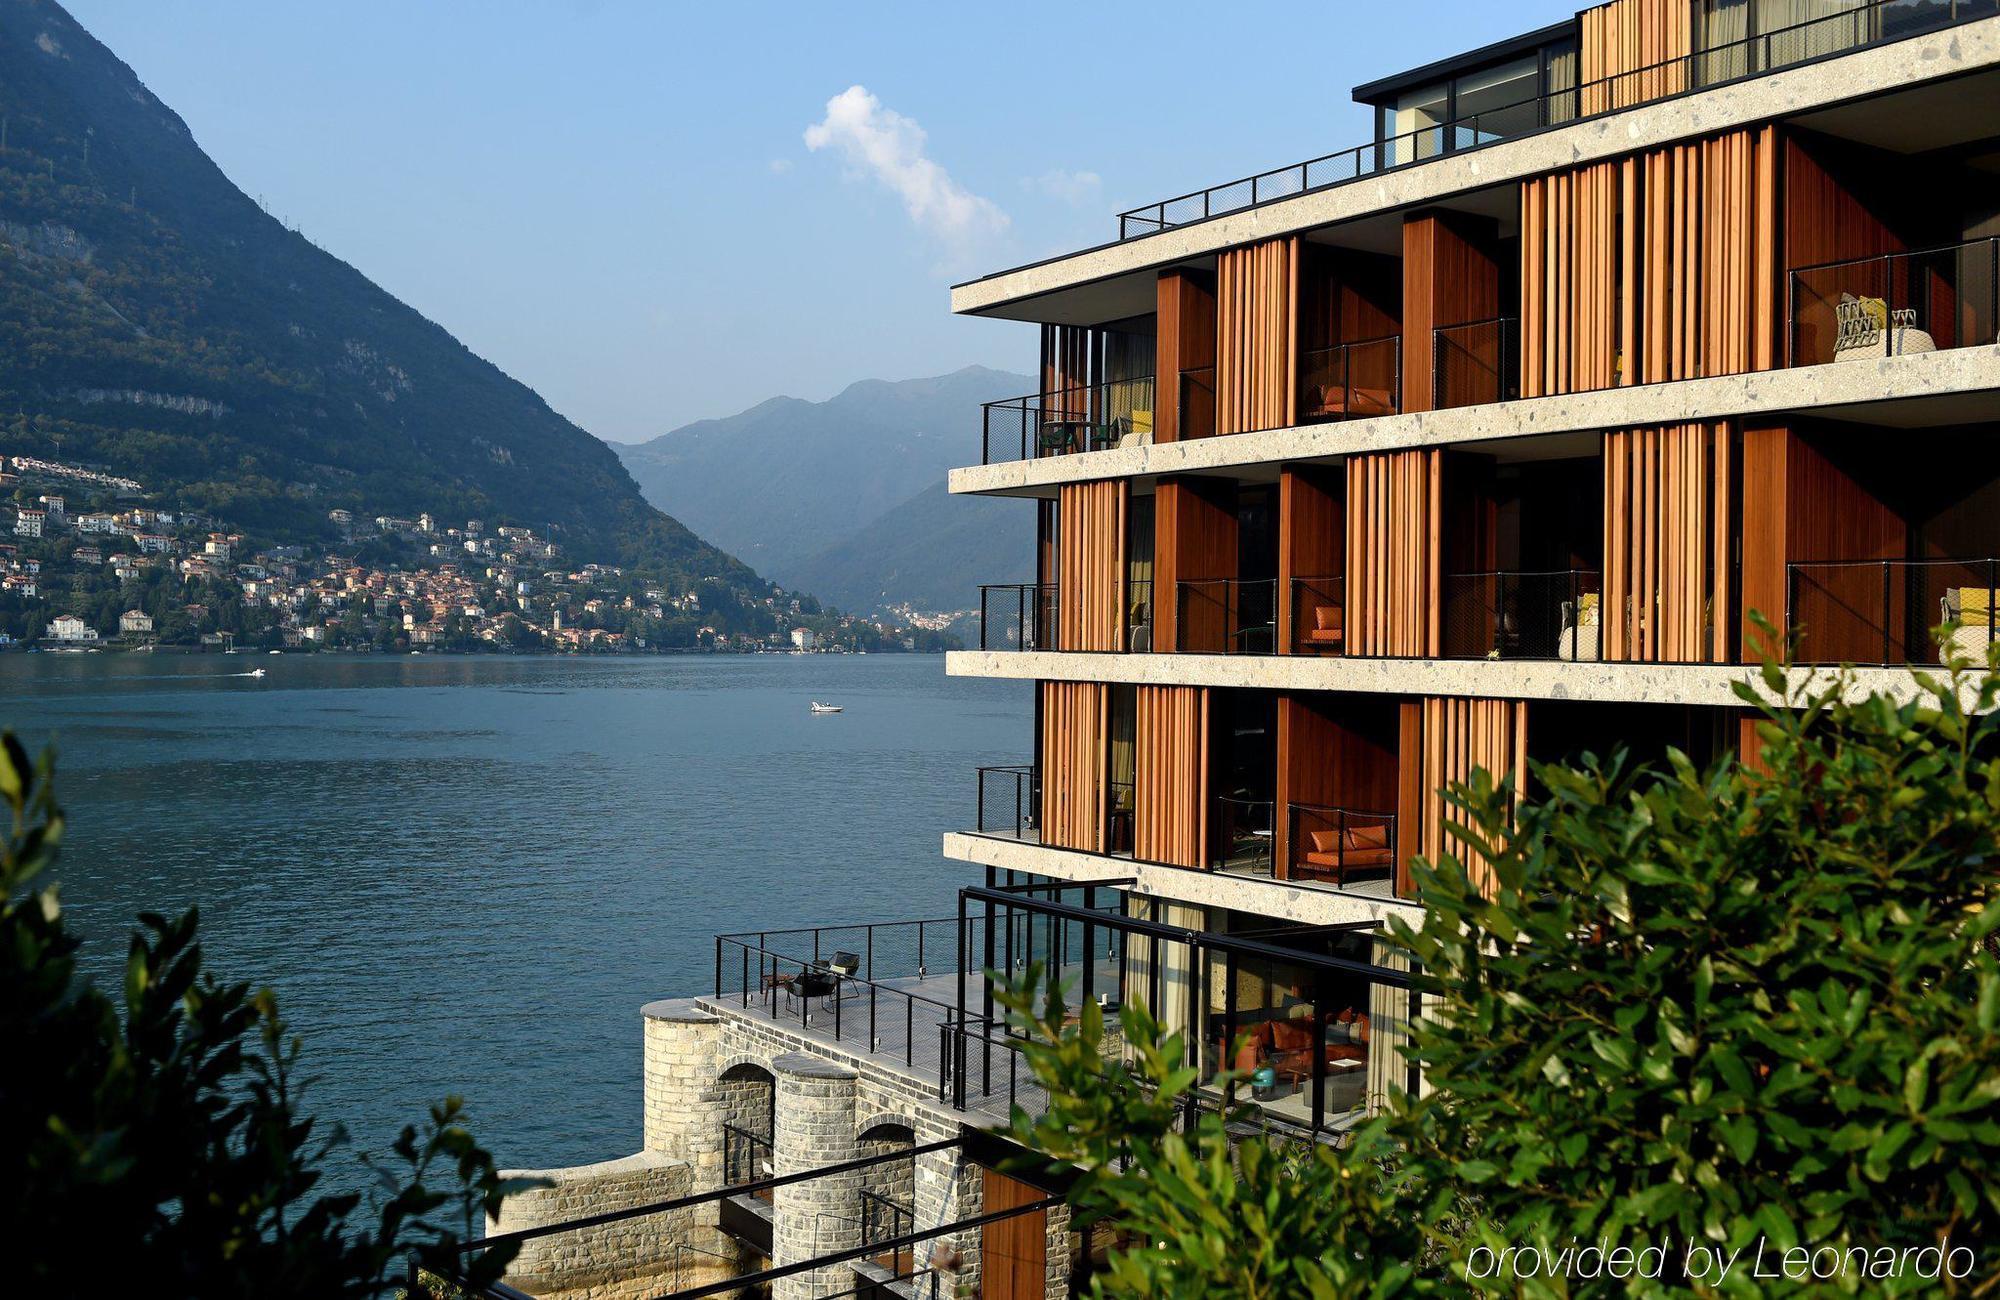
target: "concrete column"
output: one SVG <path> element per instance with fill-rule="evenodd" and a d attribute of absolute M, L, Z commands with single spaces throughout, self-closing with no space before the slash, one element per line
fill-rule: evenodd
<path fill-rule="evenodd" d="M 707 1190 L 720 1185 L 722 1162 L 720 1102 L 717 1083 L 722 1022 L 686 999 L 654 1001 L 641 1009 L 644 1022 L 644 1150 L 687 1162 L 692 1168 L 694 1189 Z"/>
<path fill-rule="evenodd" d="M 789 1053 L 772 1062 L 777 1081 L 774 1164 L 779 1176 L 848 1161 L 857 1158 L 856 1111 L 857 1074 L 850 1069 L 804 1053 Z M 779 1187 L 774 1194 L 773 1265 L 779 1267 L 860 1245 L 858 1194 L 863 1175 L 856 1172 L 832 1177 L 811 1179 Z M 774 1283 L 772 1300 L 814 1300 L 853 1289 L 851 1265 L 811 1270 Z"/>

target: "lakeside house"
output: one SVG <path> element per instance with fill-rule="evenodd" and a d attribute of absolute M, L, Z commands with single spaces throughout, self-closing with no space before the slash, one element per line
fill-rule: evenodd
<path fill-rule="evenodd" d="M 72 615 L 62 615 L 48 622 L 44 639 L 61 644 L 95 644 L 100 640 L 98 630 L 89 626 L 81 619 Z"/>
<path fill-rule="evenodd" d="M 679 1290 L 682 1255 L 785 1300 L 852 1293 L 947 1265 L 989 1300 L 1043 1300 L 1084 1290 L 1106 1239 L 1072 1230 L 1060 1176 L 1027 1172 L 996 1128 L 1045 1104 L 1004 1035 L 984 972 L 1048 962 L 1107 1010 L 1140 999 L 1181 1038 L 1199 1080 L 1241 1069 L 1263 1123 L 1303 1142 L 1341 1143 L 1392 1095 L 1427 1088 L 1406 1036 L 1425 1013 L 1384 927 L 1422 916 L 1411 860 L 1443 852 L 1456 814 L 1439 792 L 1478 769 L 1526 784 L 1533 764 L 1590 749 L 1759 763 L 1757 730 L 1731 688 L 1755 675 L 1765 648 L 1753 611 L 1798 635 L 1803 665 L 1855 662 L 1860 687 L 1907 699 L 1910 664 L 1938 661 L 1929 628 L 1956 618 L 1955 648 L 1983 657 L 2000 581 L 2000 458 L 1986 425 L 2000 414 L 2000 127 L 1962 106 L 2000 89 L 2000 18 L 1993 6 L 1612 0 L 1550 27 L 1356 87 L 1374 131 L 1348 149 L 1119 213 L 1114 241 L 956 285 L 955 313 L 1021 323 L 1042 377 L 1039 391 L 986 407 L 952 492 L 1035 500 L 1036 582 L 986 590 L 978 649 L 950 656 L 951 675 L 1033 683 L 1037 707 L 1015 763 L 963 772 L 966 818 L 942 838 L 960 888 L 952 916 L 780 931 L 749 899 L 739 933 L 715 936 L 712 985 L 643 1008 L 643 1148 L 605 1164 L 550 1171 L 556 1190 L 510 1197 L 496 1229 L 552 1228 L 591 1212 L 696 1196 L 671 1234 L 531 1239 L 508 1282 L 541 1295 L 584 1284 Z M 831 1170 L 763 1192 L 765 1178 Z"/>

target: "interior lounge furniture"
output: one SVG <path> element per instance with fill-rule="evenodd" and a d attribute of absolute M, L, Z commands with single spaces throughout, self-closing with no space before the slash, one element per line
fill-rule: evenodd
<path fill-rule="evenodd" d="M 1892 356 L 1936 351 L 1935 341 L 1927 331 L 1916 327 L 1916 312 L 1911 307 L 1890 312 L 1883 297 L 1857 297 L 1844 292 L 1836 306 L 1837 334 L 1834 353 L 1835 361 L 1869 360 Z"/>
<path fill-rule="evenodd" d="M 1300 643 L 1315 650 L 1338 652 L 1344 648 L 1344 607 L 1337 603 L 1316 604 L 1310 609 L 1307 624 L 1302 630 Z"/>
<path fill-rule="evenodd" d="M 1310 1088 L 1315 1070 L 1314 1045 L 1318 1040 L 1322 1062 L 1324 1112 L 1331 1116 L 1353 1110 L 1362 1103 L 1368 1055 L 1369 1014 L 1350 1005 L 1317 1023 L 1308 1005 L 1297 1004 L 1287 1009 L 1272 1011 L 1254 1023 L 1239 1022 L 1238 1032 L 1246 1036 L 1231 1061 L 1233 1071 L 1252 1078 L 1267 1070 L 1272 1083 L 1283 1083 L 1288 1094 Z M 1226 1045 L 1218 1041 L 1216 1060 L 1223 1060 Z"/>
<path fill-rule="evenodd" d="M 1984 662 L 1988 648 L 1995 639 L 1996 617 L 1988 587 L 1950 587 L 1941 599 L 1943 622 L 1955 624 L 1948 639 L 1939 648 L 1940 663 L 1962 656 L 1978 663 Z"/>
<path fill-rule="evenodd" d="M 1302 874 L 1310 878 L 1332 878 L 1337 887 L 1344 887 L 1351 876 L 1374 879 L 1389 875 L 1394 869 L 1394 845 L 1387 821 L 1365 821 L 1332 828 L 1307 830 L 1305 850 L 1300 856 Z"/>

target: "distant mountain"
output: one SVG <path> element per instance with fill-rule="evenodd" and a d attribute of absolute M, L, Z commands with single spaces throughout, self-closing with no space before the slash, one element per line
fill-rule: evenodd
<path fill-rule="evenodd" d="M 796 586 L 844 609 L 867 610 L 905 602 L 921 610 L 950 611 L 974 608 L 979 585 L 1025 582 L 1033 577 L 1034 511 L 1027 501 L 950 495 L 941 481 L 820 553 L 794 566 Z"/>
<path fill-rule="evenodd" d="M 778 397 L 733 416 L 690 424 L 642 444 L 617 448 L 648 501 L 780 582 L 854 610 L 908 601 L 923 607 L 960 608 L 962 603 L 931 605 L 931 599 L 960 589 L 965 576 L 986 571 L 978 551 L 996 546 L 1028 553 L 1032 525 L 982 539 L 973 521 L 995 517 L 974 501 L 946 502 L 942 488 L 948 468 L 979 461 L 980 403 L 1021 395 L 1035 386 L 1032 377 L 970 366 L 945 376 L 896 382 L 872 380 L 855 383 L 827 402 Z M 874 526 L 926 498 L 937 493 L 903 533 L 883 536 Z M 807 585 L 814 574 L 833 580 L 847 597 Z M 860 592 L 879 593 L 880 599 L 861 600 Z"/>
<path fill-rule="evenodd" d="M 447 332 L 262 211 L 212 163 L 174 112 L 155 98 L 124 64 L 51 0 L 0 1 L 0 450 L 78 461 L 134 478 L 182 503 L 274 539 L 329 538 L 329 509 L 553 527 L 568 556 L 626 563 L 672 575 L 715 577 L 743 593 L 767 589 L 748 568 L 648 505 L 611 449 L 550 409 L 536 393 L 473 354 Z"/>

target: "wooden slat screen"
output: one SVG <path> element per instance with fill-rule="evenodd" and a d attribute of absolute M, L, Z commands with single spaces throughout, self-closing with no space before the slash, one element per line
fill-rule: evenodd
<path fill-rule="evenodd" d="M 1109 689 L 1102 683 L 1043 682 L 1040 775 L 1042 792 L 1041 841 L 1048 846 L 1102 852 L 1104 847 Z"/>
<path fill-rule="evenodd" d="M 1439 601 L 1441 451 L 1431 449 L 1355 456 L 1348 459 L 1345 552 L 1346 654 L 1427 657 L 1437 652 L 1440 621 Z"/>
<path fill-rule="evenodd" d="M 1059 524 L 1056 647 L 1065 651 L 1118 651 L 1123 649 L 1124 578 L 1126 573 L 1128 486 L 1122 479 L 1063 485 L 1059 491 Z"/>
<path fill-rule="evenodd" d="M 1776 128 L 1768 125 L 1531 179 L 1522 185 L 1522 347 L 1524 396 L 1544 396 L 1628 384 L 1661 382 L 1766 369 L 1776 364 L 1781 318 Z"/>
<path fill-rule="evenodd" d="M 1496 785 L 1510 775 L 1515 776 L 1517 799 L 1526 780 L 1527 703 L 1520 700 L 1428 698 L 1423 701 L 1422 740 L 1421 853 L 1433 863 L 1448 851 L 1464 863 L 1470 876 L 1490 892 L 1493 883 L 1489 864 L 1460 840 L 1446 834 L 1447 823 L 1469 824 L 1464 812 L 1447 802 L 1441 791 L 1449 786 L 1468 783 L 1474 770 L 1484 767 Z"/>
<path fill-rule="evenodd" d="M 1623 345 L 1617 285 L 1621 198 L 1631 165 L 1630 160 L 1601 163 L 1527 180 L 1522 183 L 1522 254 L 1521 327 L 1522 395 L 1527 398 L 1607 388 L 1617 382 L 1617 362 Z"/>
<path fill-rule="evenodd" d="M 1687 88 L 1686 57 L 1691 50 L 1693 7 L 1688 0 L 1615 0 L 1580 13 L 1581 112 L 1588 114 L 1623 107 L 1681 92 Z"/>
<path fill-rule="evenodd" d="M 1297 238 L 1281 238 L 1222 252 L 1217 262 L 1216 433 L 1223 434 L 1283 427 L 1293 424 L 1298 293 Z"/>
<path fill-rule="evenodd" d="M 1145 861 L 1193 867 L 1207 866 L 1209 692 L 1206 688 L 1138 686 L 1136 692 L 1134 835 L 1135 857 Z"/>
<path fill-rule="evenodd" d="M 1612 661 L 1727 662 L 1729 657 L 1731 469 L 1730 431 L 1725 421 L 1610 432 L 1604 435 L 1605 521 L 1601 619 L 1604 657 Z"/>

